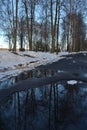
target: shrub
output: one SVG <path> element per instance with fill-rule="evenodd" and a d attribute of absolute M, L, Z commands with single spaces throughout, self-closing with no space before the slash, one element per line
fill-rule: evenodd
<path fill-rule="evenodd" d="M 25 51 L 25 48 L 19 48 L 19 51 Z"/>

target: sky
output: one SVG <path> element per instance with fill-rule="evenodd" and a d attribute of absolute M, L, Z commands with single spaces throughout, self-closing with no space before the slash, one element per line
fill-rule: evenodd
<path fill-rule="evenodd" d="M 8 44 L 5 40 L 2 34 L 0 37 L 0 48 L 8 48 Z"/>

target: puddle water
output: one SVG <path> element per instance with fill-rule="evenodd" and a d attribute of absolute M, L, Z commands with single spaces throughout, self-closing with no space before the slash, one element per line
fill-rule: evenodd
<path fill-rule="evenodd" d="M 8 97 L 6 101 L 2 104 L 4 105 L 0 105 L 0 130 L 83 130 L 87 130 L 87 84 L 80 82 L 77 85 L 73 86 L 68 86 L 67 88 L 67 84 L 66 80 L 61 82 L 49 84 L 45 86 L 41 87 L 38 86 L 37 88 L 31 88 L 25 91 L 16 92 Z M 29 75 L 25 74 L 23 79 L 25 79 L 30 76 L 31 77 L 36 77 L 38 78 L 55 75 L 57 73 L 53 70 L 54 71 L 50 71 L 50 70 L 45 72 L 38 70 L 36 70 L 31 73 L 27 74 Z M 11 84 L 20 80 L 21 79 L 19 75 L 19 79 L 17 76 L 14 82 L 14 80 L 12 80 Z"/>
<path fill-rule="evenodd" d="M 34 78 L 39 78 L 50 77 L 56 75 L 57 71 L 56 70 L 52 70 L 48 69 L 50 70 L 44 69 L 35 69 L 35 70 L 24 72 L 16 76 L 14 76 L 10 78 L 3 81 L 0 81 L 0 89 L 7 88 L 8 88 L 19 81 L 24 80 L 31 77 L 33 78 L 36 77 Z"/>

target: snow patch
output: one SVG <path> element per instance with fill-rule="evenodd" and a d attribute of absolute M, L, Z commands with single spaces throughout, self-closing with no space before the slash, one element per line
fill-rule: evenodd
<path fill-rule="evenodd" d="M 67 84 L 72 85 L 78 84 L 77 83 L 77 81 L 75 80 L 71 80 L 67 81 Z"/>

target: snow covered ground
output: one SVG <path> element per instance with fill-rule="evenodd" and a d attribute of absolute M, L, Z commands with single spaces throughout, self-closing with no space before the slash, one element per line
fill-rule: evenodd
<path fill-rule="evenodd" d="M 56 54 L 52 54 L 47 52 L 48 53 L 42 52 L 37 52 L 31 51 L 19 52 L 18 50 L 17 54 L 11 53 L 13 52 L 5 51 L 0 51 L 0 80 L 3 80 L 9 77 L 17 75 L 23 71 L 31 70 L 40 65 L 44 65 L 48 63 L 51 63 L 63 58 L 63 55 L 67 55 L 69 53 L 62 52 L 57 55 Z"/>

